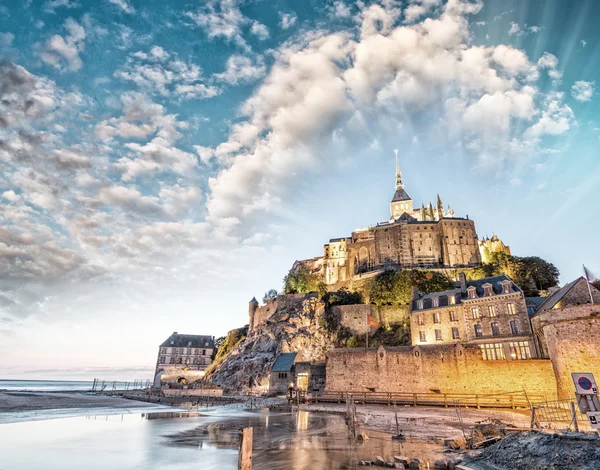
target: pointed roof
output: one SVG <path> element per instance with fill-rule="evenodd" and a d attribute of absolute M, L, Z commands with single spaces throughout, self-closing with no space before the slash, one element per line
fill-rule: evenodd
<path fill-rule="evenodd" d="M 545 300 L 540 304 L 536 310 L 536 313 L 553 309 L 571 290 L 579 281 L 589 282 L 582 276 L 566 284 L 561 288 L 557 290 L 545 298 Z"/>
<path fill-rule="evenodd" d="M 297 353 L 293 352 L 294 353 L 281 353 L 277 358 L 271 369 L 271 372 L 287 372 L 291 371 L 292 367 L 294 364 Z"/>
<path fill-rule="evenodd" d="M 255 297 L 255 296 L 251 299 L 250 303 L 254 303 L 258 304 L 258 302 Z"/>
<path fill-rule="evenodd" d="M 396 190 L 392 200 L 391 202 L 395 202 L 402 201 L 411 200 L 410 196 L 407 193 L 403 188 L 401 188 Z"/>

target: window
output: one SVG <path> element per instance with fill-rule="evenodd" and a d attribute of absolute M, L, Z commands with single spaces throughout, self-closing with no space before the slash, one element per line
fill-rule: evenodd
<path fill-rule="evenodd" d="M 163 364 L 164 362 L 165 364 L 165 357 L 163 356 L 161 356 L 159 360 L 159 363 Z"/>
<path fill-rule="evenodd" d="M 509 315 L 514 315 L 516 314 L 515 305 L 512 303 L 508 303 L 507 306 L 507 311 Z"/>
<path fill-rule="evenodd" d="M 202 351 L 202 355 L 206 355 L 206 351 L 204 348 Z"/>
<path fill-rule="evenodd" d="M 423 315 L 419 315 L 418 318 L 418 325 L 420 326 L 424 325 L 424 320 Z"/>
<path fill-rule="evenodd" d="M 449 314 L 450 321 L 458 321 L 458 319 L 455 311 L 450 311 Z"/>
<path fill-rule="evenodd" d="M 480 318 L 480 310 L 478 306 L 476 306 L 471 308 L 472 313 L 472 317 L 473 319 L 477 319 Z"/>
<path fill-rule="evenodd" d="M 437 341 L 442 341 L 442 331 L 440 329 L 436 329 L 435 332 L 435 336 Z"/>
<path fill-rule="evenodd" d="M 497 312 L 496 307 L 495 305 L 491 305 L 489 306 L 488 307 L 488 312 L 490 317 L 495 317 L 497 316 Z"/>
<path fill-rule="evenodd" d="M 477 298 L 476 290 L 475 287 L 472 286 L 467 289 L 468 291 L 468 297 L 471 299 Z"/>
<path fill-rule="evenodd" d="M 432 300 L 432 303 L 433 307 L 439 307 L 439 299 L 438 297 L 434 297 Z"/>
<path fill-rule="evenodd" d="M 166 348 L 161 348 L 160 351 L 161 354 L 166 354 L 167 350 L 166 352 Z"/>
<path fill-rule="evenodd" d="M 511 288 L 510 283 L 509 281 L 505 281 L 502 283 L 503 289 L 503 293 L 506 294 L 510 293 L 511 292 Z"/>
<path fill-rule="evenodd" d="M 482 351 L 482 355 L 484 360 L 505 360 L 505 355 L 503 345 L 502 343 L 495 343 L 491 344 L 485 344 L 479 345 Z"/>
<path fill-rule="evenodd" d="M 483 337 L 483 333 L 482 326 L 481 324 L 475 324 L 474 327 L 475 336 L 478 337 Z"/>
<path fill-rule="evenodd" d="M 493 294 L 492 286 L 489 284 L 487 284 L 483 286 L 484 288 L 484 295 L 487 296 L 492 296 Z"/>
<path fill-rule="evenodd" d="M 420 331 L 419 334 L 420 338 L 420 342 L 426 342 L 426 332 L 424 331 Z"/>
<path fill-rule="evenodd" d="M 515 320 L 511 320 L 510 323 L 511 331 L 513 335 L 518 335 L 519 333 L 519 329 L 516 321 Z"/>
<path fill-rule="evenodd" d="M 460 339 L 459 330 L 457 327 L 453 327 L 452 330 L 452 338 L 455 339 Z"/>
<path fill-rule="evenodd" d="M 417 309 L 422 310 L 423 308 L 423 302 L 424 301 L 420 300 L 418 301 L 417 302 Z"/>
<path fill-rule="evenodd" d="M 456 303 L 456 296 L 454 295 L 449 295 L 451 296 L 448 296 L 450 306 L 451 305 L 457 304 Z"/>
<path fill-rule="evenodd" d="M 440 323 L 440 313 L 434 313 L 433 316 L 433 322 L 436 323 Z"/>
<path fill-rule="evenodd" d="M 518 342 L 509 342 L 508 345 L 509 349 L 511 352 L 511 357 L 514 359 L 524 360 L 527 359 L 531 359 L 531 356 L 529 344 L 527 341 L 520 341 Z"/>
<path fill-rule="evenodd" d="M 491 322 L 492 335 L 495 336 L 499 336 L 500 334 L 500 328 L 498 323 L 494 322 L 492 324 Z"/>

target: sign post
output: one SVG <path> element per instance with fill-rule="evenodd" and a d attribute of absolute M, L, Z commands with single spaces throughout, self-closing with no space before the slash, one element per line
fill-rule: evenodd
<path fill-rule="evenodd" d="M 592 428 L 597 430 L 597 431 L 600 436 L 600 402 L 598 396 L 598 386 L 592 373 L 572 373 L 572 378 L 575 386 L 577 402 L 581 412 L 586 414 Z"/>

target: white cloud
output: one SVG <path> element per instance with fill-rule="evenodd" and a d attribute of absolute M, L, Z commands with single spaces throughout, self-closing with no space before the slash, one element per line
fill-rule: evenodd
<path fill-rule="evenodd" d="M 522 32 L 520 27 L 518 23 L 512 22 L 511 21 L 510 26 L 508 33 L 509 36 L 514 35 L 518 35 Z"/>
<path fill-rule="evenodd" d="M 197 25 L 203 28 L 209 38 L 223 38 L 237 43 L 241 45 L 246 45 L 242 35 L 242 27 L 249 21 L 240 10 L 236 0 L 211 0 L 195 12 L 187 12 L 186 15 L 192 19 Z"/>
<path fill-rule="evenodd" d="M 180 84 L 176 86 L 175 93 L 180 96 L 186 99 L 191 99 L 195 98 L 200 99 L 206 99 L 211 98 L 220 94 L 221 90 L 217 87 L 198 83 L 191 85 L 186 85 Z"/>
<path fill-rule="evenodd" d="M 584 81 L 576 81 L 571 90 L 571 96 L 578 101 L 582 102 L 586 102 L 591 100 L 594 94 L 595 88 L 595 82 L 593 81 L 588 82 Z"/>
<path fill-rule="evenodd" d="M 297 15 L 294 13 L 285 13 L 281 12 L 279 13 L 280 19 L 279 25 L 282 29 L 286 30 L 293 26 L 296 23 L 297 19 Z"/>
<path fill-rule="evenodd" d="M 64 61 L 67 69 L 73 71 L 80 69 L 83 64 L 79 54 L 84 50 L 86 34 L 84 28 L 74 20 L 69 18 L 65 21 L 64 26 L 69 33 L 65 36 L 55 35 L 48 40 L 44 46 L 40 56 L 44 62 L 60 70 L 64 70 Z"/>
<path fill-rule="evenodd" d="M 540 32 L 542 29 L 542 27 L 536 25 L 528 27 L 526 24 L 523 28 L 517 23 L 511 21 L 510 26 L 508 33 L 509 36 L 524 36 L 530 34 L 534 34 Z"/>
<path fill-rule="evenodd" d="M 14 35 L 11 33 L 0 33 L 0 46 L 6 47 L 11 45 L 14 39 Z"/>
<path fill-rule="evenodd" d="M 410 4 L 406 8 L 404 12 L 405 20 L 406 22 L 411 23 L 417 20 L 422 16 L 430 12 L 432 9 L 441 5 L 441 0 L 410 0 Z"/>
<path fill-rule="evenodd" d="M 580 41 L 582 45 L 582 47 L 585 47 L 587 45 L 587 41 L 583 40 L 585 39 L 580 39 L 582 40 Z"/>
<path fill-rule="evenodd" d="M 57 8 L 62 8 L 71 9 L 80 7 L 79 3 L 73 0 L 47 0 L 44 5 L 43 10 L 45 13 L 49 13 L 54 14 Z"/>
<path fill-rule="evenodd" d="M 259 39 L 264 40 L 268 38 L 269 36 L 269 32 L 267 27 L 263 24 L 256 21 L 255 20 L 252 24 L 250 32 L 259 38 Z"/>
<path fill-rule="evenodd" d="M 334 17 L 341 18 L 347 18 L 351 16 L 351 10 L 349 5 L 342 0 L 335 0 L 333 4 L 330 9 L 331 13 Z"/>
<path fill-rule="evenodd" d="M 119 7 L 122 11 L 126 13 L 131 14 L 135 13 L 135 9 L 125 0 L 108 0 L 110 3 L 115 5 Z"/>
<path fill-rule="evenodd" d="M 235 55 L 231 55 L 227 61 L 226 70 L 219 74 L 215 74 L 215 78 L 231 84 L 248 83 L 252 82 L 264 76 L 266 72 L 264 61 L 261 56 L 257 57 L 255 63 L 249 56 Z"/>
<path fill-rule="evenodd" d="M 559 135 L 563 134 L 569 130 L 573 124 L 574 120 L 574 115 L 572 109 L 561 101 L 565 98 L 562 93 L 553 92 L 549 94 L 546 99 L 546 107 L 543 111 L 539 120 L 534 125 L 527 129 L 524 135 L 527 138 L 538 138 L 545 135 Z"/>

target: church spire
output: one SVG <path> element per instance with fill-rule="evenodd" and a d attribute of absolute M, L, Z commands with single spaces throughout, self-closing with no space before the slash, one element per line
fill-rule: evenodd
<path fill-rule="evenodd" d="M 395 152 L 396 160 L 396 190 L 400 190 L 404 189 L 404 186 L 402 180 L 402 174 L 400 170 L 398 158 L 398 150 L 396 149 L 393 151 Z"/>

